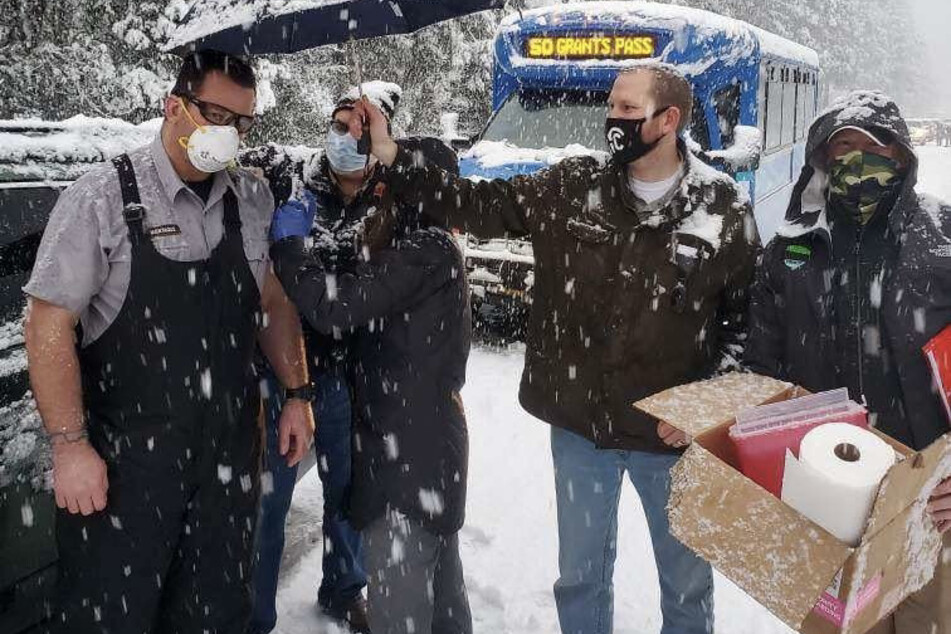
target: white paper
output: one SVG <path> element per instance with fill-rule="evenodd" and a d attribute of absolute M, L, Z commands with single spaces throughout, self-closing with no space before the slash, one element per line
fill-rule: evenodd
<path fill-rule="evenodd" d="M 795 414 L 837 406 L 847 405 L 850 401 L 847 387 L 808 395 L 769 404 L 751 407 L 736 414 L 736 425 L 741 428 L 755 424 L 767 418 L 780 418 Z"/>
<path fill-rule="evenodd" d="M 808 433 L 801 442 L 799 460 L 787 449 L 782 494 L 782 500 L 847 544 L 854 546 L 860 543 L 881 482 L 896 459 L 895 452 L 888 444 L 871 432 L 846 423 L 830 423 L 818 427 Z"/>

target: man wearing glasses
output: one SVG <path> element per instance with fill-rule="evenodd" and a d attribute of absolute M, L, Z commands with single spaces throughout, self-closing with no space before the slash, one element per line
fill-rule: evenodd
<path fill-rule="evenodd" d="M 259 345 L 288 393 L 280 425 L 288 462 L 295 464 L 308 449 L 314 426 L 299 317 L 269 267 L 267 233 L 274 202 L 265 183 L 232 166 L 241 137 L 252 126 L 256 92 L 253 71 L 243 60 L 206 50 L 187 56 L 165 105 L 163 129 L 153 143 L 90 172 L 64 191 L 51 215 L 26 292 L 29 296 L 26 339 L 32 388 L 53 447 L 60 587 L 50 613 L 54 632 L 243 632 L 251 609 L 250 581 L 261 446 L 259 386 L 252 366 L 255 347 Z"/>

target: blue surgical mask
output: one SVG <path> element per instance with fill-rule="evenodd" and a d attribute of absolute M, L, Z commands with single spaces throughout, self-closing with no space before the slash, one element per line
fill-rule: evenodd
<path fill-rule="evenodd" d="M 331 129 L 326 136 L 325 152 L 331 167 L 337 172 L 348 173 L 365 170 L 367 164 L 367 156 L 358 152 L 356 139 L 348 133 L 340 134 Z"/>

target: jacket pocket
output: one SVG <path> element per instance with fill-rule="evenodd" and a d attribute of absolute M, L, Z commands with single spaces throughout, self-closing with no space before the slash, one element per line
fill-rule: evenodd
<path fill-rule="evenodd" d="M 680 233 L 673 233 L 670 242 L 670 262 L 673 266 L 674 277 L 669 299 L 670 309 L 679 314 L 690 310 L 699 311 L 705 298 L 713 291 L 718 290 L 711 288 L 713 279 L 708 275 L 717 252 L 716 248 L 710 243 L 692 234 Z"/>
<path fill-rule="evenodd" d="M 610 242 L 615 232 L 612 226 L 603 224 L 594 219 L 582 219 L 572 218 L 567 221 L 567 230 L 570 235 L 583 243 L 596 244 L 606 244 Z"/>
<path fill-rule="evenodd" d="M 555 254 L 551 292 L 554 309 L 565 308 L 582 312 L 572 321 L 579 322 L 587 336 L 601 329 L 603 316 L 613 298 L 610 290 L 617 276 L 617 264 L 619 250 L 616 244 L 618 235 L 612 226 L 587 218 L 573 218 L 568 221 L 566 228 L 567 232 L 562 253 Z M 566 315 L 553 315 L 551 319 L 564 326 Z M 580 315 L 587 315 L 590 319 L 580 319 Z"/>

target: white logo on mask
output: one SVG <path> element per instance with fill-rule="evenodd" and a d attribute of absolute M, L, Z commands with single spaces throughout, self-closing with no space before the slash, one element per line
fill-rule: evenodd
<path fill-rule="evenodd" d="M 617 127 L 612 127 L 607 133 L 607 139 L 613 151 L 621 151 L 624 147 L 623 141 L 624 139 L 624 131 Z"/>

